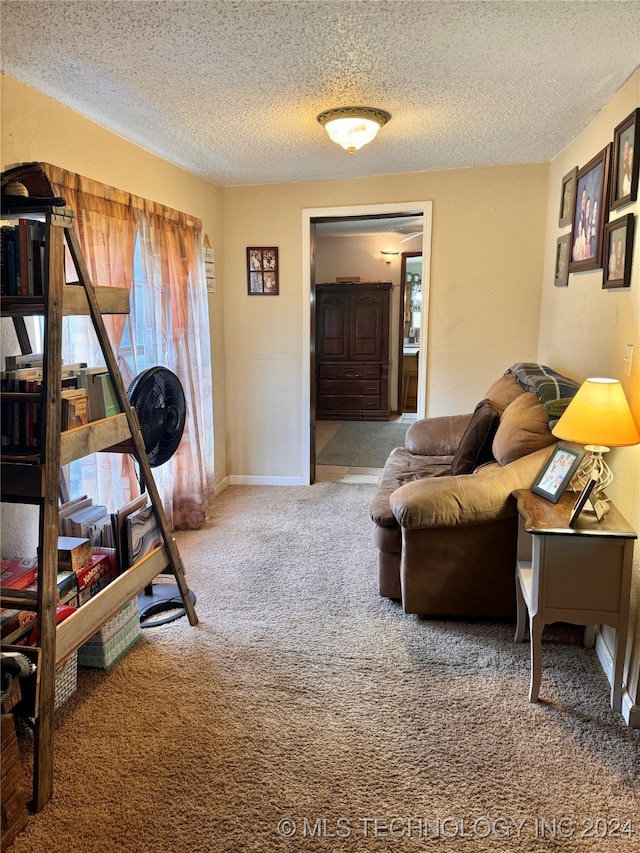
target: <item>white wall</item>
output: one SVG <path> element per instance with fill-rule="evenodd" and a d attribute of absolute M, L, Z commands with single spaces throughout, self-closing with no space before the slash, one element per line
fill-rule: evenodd
<path fill-rule="evenodd" d="M 640 72 L 637 72 L 578 137 L 554 159 L 550 166 L 539 348 L 539 360 L 581 381 L 590 376 L 611 376 L 621 381 L 640 429 L 640 237 L 637 219 L 640 203 L 636 202 L 611 213 L 611 221 L 630 212 L 636 214 L 636 230 L 631 287 L 618 290 L 603 290 L 602 285 L 602 270 L 570 274 L 568 287 L 554 288 L 554 269 L 557 238 L 570 229 L 557 227 L 562 178 L 574 167 L 581 167 L 613 140 L 614 128 L 640 105 Z M 614 470 L 615 480 L 609 495 L 633 527 L 640 532 L 640 447 L 613 449 L 607 460 Z M 636 547 L 629 649 L 625 671 L 630 696 L 637 704 L 640 699 L 638 684 L 640 669 L 640 547 Z M 631 376 L 625 376 L 623 361 L 627 344 L 633 344 L 635 349 Z M 612 648 L 612 632 L 605 631 L 607 645 Z"/>

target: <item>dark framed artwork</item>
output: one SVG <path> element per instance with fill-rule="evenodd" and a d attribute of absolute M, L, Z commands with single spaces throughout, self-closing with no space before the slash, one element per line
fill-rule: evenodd
<path fill-rule="evenodd" d="M 611 209 L 615 209 L 637 200 L 640 163 L 640 108 L 636 108 L 629 116 L 615 128 L 613 145 L 612 168 Z"/>
<path fill-rule="evenodd" d="M 278 268 L 278 247 L 247 247 L 247 269 L 248 295 L 278 295 L 279 291 Z"/>
<path fill-rule="evenodd" d="M 531 491 L 556 504 L 566 488 L 584 456 L 584 451 L 578 450 L 559 442 L 543 467 L 531 488 Z"/>
<path fill-rule="evenodd" d="M 614 221 L 608 223 L 605 227 L 605 254 L 603 268 L 603 288 L 629 287 L 631 282 L 631 273 L 635 219 L 634 214 L 628 214 Z"/>
<path fill-rule="evenodd" d="M 557 242 L 554 277 L 554 285 L 558 287 L 563 287 L 568 285 L 569 261 L 571 242 L 571 234 L 568 233 L 558 238 Z"/>
<path fill-rule="evenodd" d="M 574 208 L 577 174 L 577 167 L 574 167 L 562 180 L 558 226 L 561 227 L 571 224 Z"/>
<path fill-rule="evenodd" d="M 602 268 L 602 256 L 605 214 L 608 209 L 607 198 L 611 144 L 609 144 L 577 172 L 571 239 L 571 254 L 568 272 L 577 272 Z"/>

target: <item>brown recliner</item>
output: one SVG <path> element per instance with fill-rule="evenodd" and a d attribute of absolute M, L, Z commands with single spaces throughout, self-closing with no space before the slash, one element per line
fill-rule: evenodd
<path fill-rule="evenodd" d="M 517 513 L 512 491 L 531 487 L 556 441 L 549 428 L 549 418 L 541 399 L 508 372 L 490 387 L 475 413 L 419 420 L 408 428 L 404 447 L 391 452 L 370 505 L 370 515 L 375 524 L 375 542 L 378 549 L 379 595 L 401 600 L 405 612 L 438 617 L 490 618 L 495 619 L 513 618 L 515 611 L 514 587 L 517 527 Z M 484 437 L 484 447 L 468 454 L 470 438 L 474 445 L 473 430 L 482 406 L 493 411 L 493 420 Z M 456 473 L 466 468 L 470 473 Z"/>

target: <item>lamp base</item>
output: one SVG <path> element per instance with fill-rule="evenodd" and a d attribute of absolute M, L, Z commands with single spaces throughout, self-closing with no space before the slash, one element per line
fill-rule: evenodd
<path fill-rule="evenodd" d="M 603 454 L 609 452 L 610 448 L 603 445 L 586 445 L 585 449 L 589 454 L 583 461 L 579 467 L 575 475 L 576 484 L 582 489 L 588 483 L 590 479 L 596 479 L 596 484 L 595 491 L 598 496 L 613 483 L 613 475 L 609 467 L 603 458 Z"/>

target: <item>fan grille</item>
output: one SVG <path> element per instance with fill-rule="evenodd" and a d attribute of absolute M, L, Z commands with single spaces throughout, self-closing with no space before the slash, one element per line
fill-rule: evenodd
<path fill-rule="evenodd" d="M 186 402 L 183 388 L 177 376 L 166 368 L 158 366 L 145 370 L 134 379 L 127 393 L 132 406 L 135 410 L 139 421 L 146 453 L 151 467 L 156 467 L 163 464 L 171 458 L 177 449 L 183 434 L 186 416 Z"/>

